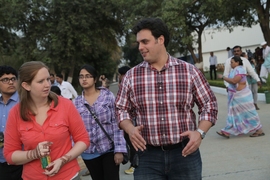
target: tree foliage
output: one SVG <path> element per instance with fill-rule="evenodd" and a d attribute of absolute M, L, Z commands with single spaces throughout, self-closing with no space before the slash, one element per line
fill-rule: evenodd
<path fill-rule="evenodd" d="M 114 73 L 121 54 L 117 38 L 121 36 L 123 27 L 121 22 L 116 15 L 119 11 L 116 1 L 112 0 L 105 1 L 99 0 L 90 1 L 84 0 L 77 0 L 73 1 L 65 0 L 56 1 L 40 0 L 10 1 L 0 0 L 1 5 L 0 12 L 0 17 L 2 17 L 0 24 L 0 30 L 6 32 L 11 35 L 13 33 L 17 38 L 15 51 L 22 62 L 34 60 L 39 60 L 44 62 L 54 70 L 68 74 L 72 77 L 74 70 L 78 69 L 81 65 L 86 63 L 99 66 L 94 67 L 101 73 L 104 73 L 110 76 Z M 0 39 L 2 43 L 5 40 Z M 4 42 L 12 42 L 6 40 Z M 103 62 L 101 64 L 96 62 Z M 3 44 L 3 47 L 7 46 Z"/>
<path fill-rule="evenodd" d="M 162 18 L 169 28 L 171 35 L 171 40 L 167 51 L 173 55 L 178 52 L 182 54 L 191 54 L 196 63 L 202 62 L 202 48 L 201 37 L 205 28 L 216 28 L 225 27 L 231 30 L 236 26 L 243 26 L 250 27 L 254 24 L 259 23 L 266 41 L 270 42 L 269 17 L 270 0 L 246 0 L 238 1 L 216 0 L 158 0 L 154 1 L 138 0 L 93 0 L 89 1 L 85 0 L 26 0 L 22 1 L 16 0 L 0 0 L 0 34 L 1 32 L 0 43 L 1 63 L 13 63 L 16 67 L 25 61 L 38 60 L 42 61 L 49 65 L 52 71 L 62 72 L 72 77 L 72 74 L 77 72 L 78 68 L 85 63 L 94 65 L 99 72 L 111 76 L 115 71 L 123 52 L 123 57 L 128 60 L 130 66 L 134 66 L 142 61 L 135 42 L 135 37 L 130 30 L 135 23 L 142 18 L 147 17 L 157 17 Z M 198 52 L 199 56 L 195 56 Z M 119 46 L 121 43 L 122 49 Z"/>

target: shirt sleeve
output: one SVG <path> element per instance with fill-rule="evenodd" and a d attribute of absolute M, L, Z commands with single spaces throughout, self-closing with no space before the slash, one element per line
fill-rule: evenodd
<path fill-rule="evenodd" d="M 124 77 L 120 87 L 119 88 L 117 96 L 116 95 L 115 105 L 116 117 L 119 125 L 121 122 L 122 121 L 128 119 L 132 119 L 129 113 L 130 111 L 131 113 L 131 105 L 129 101 L 128 100 L 132 97 L 129 97 L 129 94 L 131 94 L 131 92 L 129 89 L 130 85 L 129 84 L 128 72 Z"/>
<path fill-rule="evenodd" d="M 110 92 L 110 98 L 111 102 L 110 102 L 112 106 L 111 107 L 112 115 L 113 119 L 112 117 L 112 123 L 114 131 L 114 147 L 115 147 L 114 151 L 115 153 L 119 152 L 126 153 L 127 151 L 126 146 L 126 142 L 124 138 L 124 134 L 123 130 L 121 130 L 119 129 L 117 121 L 115 115 L 115 106 L 114 108 L 115 97 L 112 92 L 111 94 Z"/>
<path fill-rule="evenodd" d="M 267 57 L 268 56 L 269 56 L 270 51 L 270 47 L 268 46 L 266 46 L 266 47 L 263 54 L 263 58 L 266 59 Z"/>
<path fill-rule="evenodd" d="M 19 125 L 18 126 L 17 120 L 20 119 L 18 106 L 16 104 L 10 111 L 7 122 L 4 134 L 4 143 L 5 141 L 4 148 L 4 156 L 6 160 L 9 164 L 14 164 L 14 162 L 12 160 L 12 156 L 13 152 L 18 150 L 22 150 L 22 142 L 21 142 L 19 133 L 18 129 L 17 129 Z"/>
<path fill-rule="evenodd" d="M 224 71 L 223 76 L 228 77 L 229 74 L 231 70 L 231 67 L 230 62 L 231 58 L 227 59 L 225 63 L 225 67 Z M 225 80 L 224 83 L 224 84 L 227 88 L 229 86 L 229 82 L 228 84 Z"/>
<path fill-rule="evenodd" d="M 194 98 L 199 110 L 198 115 L 199 113 L 199 121 L 204 120 L 210 121 L 213 125 L 216 123 L 217 119 L 218 107 L 217 100 L 207 81 L 201 71 L 196 68 L 194 68 L 194 73 L 192 77 L 193 83 L 193 94 Z"/>
<path fill-rule="evenodd" d="M 69 85 L 69 90 L 76 99 L 78 96 L 77 92 L 76 91 L 72 85 L 70 84 L 72 83 L 68 83 Z"/>

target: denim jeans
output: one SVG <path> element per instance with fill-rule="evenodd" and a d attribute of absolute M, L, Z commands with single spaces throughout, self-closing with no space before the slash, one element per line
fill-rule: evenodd
<path fill-rule="evenodd" d="M 139 153 L 139 166 L 135 169 L 134 176 L 134 180 L 202 180 L 202 163 L 199 149 L 190 155 L 186 157 L 182 157 L 182 151 L 184 147 L 180 147 L 170 150 L 164 151 L 160 148 L 148 148 L 144 151 Z"/>

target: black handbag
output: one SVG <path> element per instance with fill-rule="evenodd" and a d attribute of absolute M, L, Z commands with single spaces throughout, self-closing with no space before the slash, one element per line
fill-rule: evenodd
<path fill-rule="evenodd" d="M 93 117 L 94 119 L 100 127 L 107 137 L 112 143 L 113 145 L 113 149 L 114 147 L 114 142 L 111 138 L 107 133 L 106 131 L 98 119 L 95 113 L 86 105 L 85 106 L 89 111 Z M 124 166 L 124 164 L 128 163 L 128 162 L 130 158 L 130 148 L 128 144 L 126 142 L 127 153 L 123 153 L 123 159 L 122 163 Z"/>

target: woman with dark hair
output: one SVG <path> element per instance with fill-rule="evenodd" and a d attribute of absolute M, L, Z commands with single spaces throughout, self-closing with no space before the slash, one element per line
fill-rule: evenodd
<path fill-rule="evenodd" d="M 91 144 L 89 148 L 81 155 L 88 169 L 93 180 L 119 180 L 119 166 L 123 160 L 123 153 L 127 153 L 126 147 L 126 143 L 123 135 L 123 131 L 119 129 L 115 116 L 114 102 L 115 100 L 114 94 L 105 87 L 97 87 L 97 83 L 99 78 L 97 71 L 93 67 L 89 65 L 85 65 L 80 68 L 79 74 L 79 82 L 83 90 L 82 95 L 78 96 L 74 101 L 75 105 L 81 116 L 84 122 L 86 128 L 88 132 L 91 137 Z M 107 135 L 105 134 L 100 126 L 95 120 L 99 121 L 102 126 L 107 133 Z M 94 118 L 94 113 L 97 118 Z M 89 112 L 92 111 L 93 113 Z"/>
<path fill-rule="evenodd" d="M 231 134 L 236 136 L 242 134 L 246 134 L 251 132 L 255 132 L 249 137 L 256 137 L 265 135 L 262 129 L 262 126 L 260 122 L 258 114 L 253 103 L 253 97 L 251 91 L 247 85 L 247 79 L 246 75 L 247 73 L 243 65 L 242 59 L 238 56 L 234 56 L 231 60 L 231 67 L 232 69 L 228 77 L 225 77 L 220 74 L 217 76 L 229 83 L 228 90 L 228 111 L 227 124 L 225 128 L 221 129 L 222 130 L 216 133 L 220 135 L 227 138 L 229 138 Z"/>
<path fill-rule="evenodd" d="M 89 137 L 82 120 L 78 112 L 70 100 L 61 97 L 50 91 L 51 84 L 49 71 L 47 66 L 41 62 L 37 61 L 32 61 L 24 63 L 20 68 L 19 71 L 18 89 L 20 102 L 11 109 L 6 126 L 4 143 L 5 141 L 4 156 L 9 164 L 19 165 L 23 165 L 23 171 L 22 178 L 25 180 L 41 180 L 48 179 L 55 180 L 64 179 L 75 180 L 80 179 L 79 174 L 80 168 L 76 158 L 88 147 L 90 142 Z M 72 146 L 72 139 L 75 144 Z"/>

